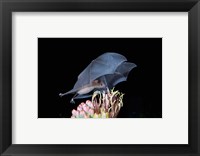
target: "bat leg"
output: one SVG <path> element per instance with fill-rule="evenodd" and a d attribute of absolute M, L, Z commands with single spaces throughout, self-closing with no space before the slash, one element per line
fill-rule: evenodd
<path fill-rule="evenodd" d="M 77 96 L 77 92 L 72 98 L 70 101 L 70 103 L 75 104 L 74 98 Z"/>
<path fill-rule="evenodd" d="M 76 92 L 72 89 L 72 90 L 69 91 L 64 93 L 59 93 L 59 96 L 62 97 L 69 94 Z"/>
<path fill-rule="evenodd" d="M 75 102 L 73 98 L 70 100 L 70 103 L 75 104 Z"/>
<path fill-rule="evenodd" d="M 69 93 L 60 93 L 59 96 L 62 97 L 68 94 Z"/>

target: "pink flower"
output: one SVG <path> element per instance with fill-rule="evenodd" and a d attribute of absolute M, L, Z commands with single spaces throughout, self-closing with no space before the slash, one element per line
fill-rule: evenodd
<path fill-rule="evenodd" d="M 80 117 L 85 117 L 86 115 L 84 111 L 80 111 Z"/>
<path fill-rule="evenodd" d="M 81 102 L 80 106 L 82 106 L 86 103 L 83 102 Z"/>
<path fill-rule="evenodd" d="M 79 111 L 77 111 L 73 109 L 72 111 L 72 115 L 76 117 L 80 116 L 79 115 Z"/>
<path fill-rule="evenodd" d="M 81 105 L 80 104 L 77 108 L 78 111 L 82 111 L 83 110 Z"/>
<path fill-rule="evenodd" d="M 89 100 L 87 100 L 86 103 L 90 108 L 94 108 L 94 107 L 93 103 Z"/>
<path fill-rule="evenodd" d="M 77 111 L 73 109 L 72 112 L 73 116 L 74 114 L 75 116 Z"/>
<path fill-rule="evenodd" d="M 89 109 L 88 114 L 92 116 L 94 115 L 94 110 L 93 109 Z"/>
<path fill-rule="evenodd" d="M 83 109 L 87 114 L 89 110 L 89 108 L 86 104 L 84 106 L 83 104 Z"/>

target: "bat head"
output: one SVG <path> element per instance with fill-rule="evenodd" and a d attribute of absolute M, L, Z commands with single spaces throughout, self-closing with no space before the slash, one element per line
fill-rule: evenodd
<path fill-rule="evenodd" d="M 98 80 L 94 80 L 93 82 L 93 86 L 95 86 L 95 88 L 105 88 L 106 87 L 105 83 L 101 82 L 103 81 Z"/>

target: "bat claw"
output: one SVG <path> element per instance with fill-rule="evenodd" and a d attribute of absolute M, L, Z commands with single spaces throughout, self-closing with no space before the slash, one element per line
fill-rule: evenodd
<path fill-rule="evenodd" d="M 61 93 L 58 95 L 61 97 L 64 95 Z"/>
<path fill-rule="evenodd" d="M 70 103 L 75 104 L 75 102 L 73 98 L 72 98 L 70 102 Z"/>

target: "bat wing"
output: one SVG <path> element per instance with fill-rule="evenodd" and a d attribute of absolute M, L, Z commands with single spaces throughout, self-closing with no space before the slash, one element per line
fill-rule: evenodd
<path fill-rule="evenodd" d="M 128 75 L 133 68 L 137 67 L 138 66 L 134 63 L 128 62 L 124 62 L 119 66 L 118 67 L 116 71 L 116 73 L 120 73 L 122 76 L 123 77 L 119 77 L 117 80 L 117 76 L 115 79 L 114 77 L 113 84 L 114 86 L 123 81 L 127 81 Z"/>
<path fill-rule="evenodd" d="M 75 85 L 74 84 L 74 89 L 79 88 L 83 86 L 91 83 L 91 82 L 104 75 L 111 74 L 113 74 L 121 63 L 127 61 L 127 60 L 123 55 L 116 53 L 110 52 L 108 52 L 101 55 L 94 60 L 79 74 L 78 79 Z"/>
<path fill-rule="evenodd" d="M 128 62 L 124 62 L 122 63 L 121 63 L 113 74 L 108 74 L 101 77 L 100 76 L 100 80 L 104 82 L 107 86 L 108 88 L 112 88 L 118 84 L 119 83 L 127 80 L 128 75 L 131 70 L 136 67 L 136 64 Z"/>

